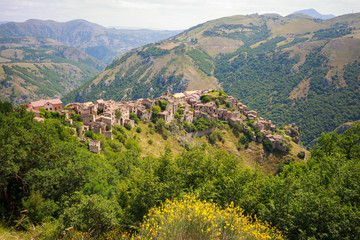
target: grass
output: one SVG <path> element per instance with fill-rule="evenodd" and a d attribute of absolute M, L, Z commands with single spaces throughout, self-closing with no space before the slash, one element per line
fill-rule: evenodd
<path fill-rule="evenodd" d="M 301 161 L 301 159 L 297 158 L 298 151 L 304 151 L 308 154 L 310 153 L 304 149 L 304 148 L 292 142 L 291 145 L 293 146 L 291 152 L 288 154 L 274 151 L 273 153 L 265 152 L 262 143 L 250 142 L 247 150 L 243 145 L 239 151 L 238 147 L 238 143 L 242 134 L 237 137 L 234 135 L 231 129 L 225 129 L 221 130 L 224 138 L 224 142 L 217 142 L 214 144 L 217 149 L 223 150 L 240 156 L 243 162 L 243 166 L 253 169 L 259 168 L 263 172 L 267 174 L 273 174 L 277 172 L 279 168 L 284 162 Z M 190 145 L 193 146 L 201 145 L 204 143 L 209 144 L 206 135 L 198 138 L 194 138 L 190 140 Z"/>
<path fill-rule="evenodd" d="M 145 124 L 141 122 L 137 125 L 142 129 L 141 133 L 135 133 L 138 135 L 139 143 L 142 148 L 142 156 L 150 156 L 157 157 L 161 156 L 161 154 L 165 152 L 166 147 L 170 148 L 172 152 L 176 155 L 180 153 L 180 152 L 184 150 L 178 143 L 175 137 L 173 136 L 169 136 L 167 140 L 164 140 L 162 136 L 159 134 L 155 132 L 154 134 L 150 134 L 150 129 L 147 124 Z M 154 142 L 151 144 L 149 144 L 149 140 L 151 140 Z M 135 128 L 133 128 L 134 134 L 135 132 Z"/>
<path fill-rule="evenodd" d="M 308 32 L 313 32 L 325 27 L 326 27 L 324 24 L 316 22 L 309 20 L 301 20 L 297 21 L 291 22 L 273 30 L 272 33 L 277 36 L 280 36 L 292 34 L 295 35 L 300 34 L 304 34 Z"/>
<path fill-rule="evenodd" d="M 31 234 L 28 232 L 23 232 L 17 231 L 10 229 L 4 227 L 0 225 L 0 239 L 3 240 L 20 240 L 31 239 Z"/>
<path fill-rule="evenodd" d="M 222 53 L 231 53 L 238 49 L 240 47 L 244 45 L 242 41 L 223 37 L 202 37 L 204 38 L 200 38 L 198 43 L 199 47 L 207 53 L 212 57 L 214 57 L 219 54 Z"/>
<path fill-rule="evenodd" d="M 226 125 L 224 129 L 220 130 L 223 136 L 224 140 L 223 142 L 217 141 L 214 145 L 215 149 L 223 150 L 241 157 L 243 166 L 253 169 L 259 168 L 258 169 L 267 174 L 273 174 L 277 172 L 280 166 L 284 164 L 284 162 L 303 161 L 297 157 L 298 151 L 303 151 L 307 152 L 307 156 L 309 156 L 309 152 L 307 150 L 291 141 L 292 148 L 291 152 L 288 154 L 275 151 L 271 153 L 264 151 L 262 143 L 250 142 L 246 150 L 244 145 L 239 150 L 239 141 L 242 134 L 235 136 L 231 128 Z M 159 134 L 155 132 L 151 135 L 150 131 L 151 129 L 147 123 L 140 122 L 137 126 L 132 129 L 129 136 L 137 135 L 137 139 L 139 140 L 139 144 L 142 148 L 142 156 L 144 157 L 148 156 L 159 157 L 164 153 L 166 148 L 170 148 L 172 152 L 175 156 L 186 150 L 182 147 L 180 145 L 177 139 L 181 138 L 187 142 L 190 147 L 200 146 L 204 144 L 210 144 L 206 135 L 195 138 L 184 137 L 181 132 L 180 135 L 169 135 L 168 139 L 166 140 Z M 139 133 L 136 132 L 136 127 L 140 127 L 142 131 Z M 284 134 L 284 130 L 283 130 L 278 134 Z M 152 141 L 151 145 L 148 140 Z"/>
<path fill-rule="evenodd" d="M 304 80 L 298 84 L 298 86 L 293 89 L 290 93 L 289 95 L 289 99 L 297 99 L 306 98 L 310 89 L 310 79 L 306 79 Z"/>

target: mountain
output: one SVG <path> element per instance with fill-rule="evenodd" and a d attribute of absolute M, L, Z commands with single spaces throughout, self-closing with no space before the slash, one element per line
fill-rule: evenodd
<path fill-rule="evenodd" d="M 302 139 L 305 144 L 309 143 L 321 133 L 330 131 L 344 122 L 353 121 L 360 118 L 360 84 L 358 80 L 360 72 L 360 30 L 360 14 L 350 14 L 327 20 L 316 19 L 306 15 L 298 14 L 283 17 L 273 14 L 260 15 L 254 14 L 245 16 L 233 16 L 210 21 L 191 28 L 169 39 L 135 49 L 118 58 L 102 73 L 65 97 L 63 101 L 87 101 L 101 98 L 119 100 L 143 98 L 160 96 L 168 89 L 172 92 L 180 92 L 184 90 L 216 88 L 221 88 L 259 112 L 262 116 L 273 120 L 278 124 L 287 124 L 295 122 L 302 130 Z"/>
<path fill-rule="evenodd" d="M 10 101 L 16 105 L 25 103 L 42 98 L 59 98 L 80 85 L 94 76 L 104 69 L 104 64 L 76 48 L 67 46 L 52 39 L 31 37 L 0 37 L 0 91 L 1 95 L 0 99 Z"/>
<path fill-rule="evenodd" d="M 307 10 L 302 10 L 294 12 L 293 14 L 303 14 L 311 16 L 318 19 L 324 19 L 322 20 L 330 19 L 336 17 L 335 15 L 331 14 L 325 15 L 321 14 L 314 9 L 305 9 Z"/>
<path fill-rule="evenodd" d="M 11 22 L 0 25 L 0 36 L 28 36 L 46 38 L 50 38 L 60 42 L 66 45 L 78 48 L 108 65 L 111 61 L 116 57 L 134 48 L 153 42 L 165 39 L 178 33 L 180 31 L 171 31 L 161 30 L 157 31 L 151 30 L 138 30 L 106 28 L 97 24 L 91 23 L 84 20 L 75 20 L 62 23 L 49 20 L 47 21 L 32 19 L 25 22 L 18 23 L 16 22 Z"/>

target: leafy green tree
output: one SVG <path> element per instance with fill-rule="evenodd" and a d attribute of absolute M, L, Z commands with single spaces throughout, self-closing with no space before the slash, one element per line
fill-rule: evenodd
<path fill-rule="evenodd" d="M 3 103 L 0 99 L 0 113 L 4 113 L 2 114 L 8 113 L 13 111 L 13 107 L 11 103 L 6 101 L 4 102 Z"/>
<path fill-rule="evenodd" d="M 159 106 L 154 106 L 152 110 L 153 114 L 156 116 L 160 113 L 161 109 Z"/>
<path fill-rule="evenodd" d="M 157 120 L 155 126 L 155 128 L 156 132 L 157 132 L 162 135 L 164 134 L 166 130 L 165 125 L 166 127 L 166 122 L 165 120 L 160 118 L 160 119 Z"/>
<path fill-rule="evenodd" d="M 165 101 L 163 101 L 159 100 L 158 103 L 159 101 L 159 105 L 162 111 L 166 110 L 166 108 L 169 102 Z"/>
<path fill-rule="evenodd" d="M 273 150 L 273 146 L 271 142 L 267 139 L 266 139 L 264 140 L 263 141 L 263 145 L 266 151 L 267 150 L 268 152 L 272 152 Z"/>
<path fill-rule="evenodd" d="M 122 116 L 122 113 L 118 108 L 115 112 L 115 118 L 118 120 L 120 120 Z"/>
<path fill-rule="evenodd" d="M 132 125 L 128 123 L 128 124 L 125 125 L 125 128 L 130 131 L 132 129 Z"/>
<path fill-rule="evenodd" d="M 71 199 L 65 202 L 66 206 L 65 210 L 61 217 L 61 219 L 65 226 L 71 226 L 78 230 L 86 232 L 90 232 L 92 236 L 99 236 L 99 234 L 103 233 L 116 227 L 119 223 L 119 219 L 121 219 L 122 212 L 116 201 L 110 200 L 105 199 L 98 195 L 84 195 L 80 193 L 76 193 Z"/>
<path fill-rule="evenodd" d="M 207 95 L 204 95 L 200 96 L 200 99 L 202 103 L 207 103 L 211 101 L 211 98 Z"/>

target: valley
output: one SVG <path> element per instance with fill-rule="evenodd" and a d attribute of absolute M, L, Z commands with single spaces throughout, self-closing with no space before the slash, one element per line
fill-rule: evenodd
<path fill-rule="evenodd" d="M 59 98 L 87 81 L 92 77 L 100 72 L 106 66 L 94 58 L 75 48 L 66 46 L 52 39 L 45 38 L 25 37 L 0 37 L 0 87 L 1 99 L 13 102 L 15 105 L 28 103 L 30 101 L 42 98 Z"/>
<path fill-rule="evenodd" d="M 49 38 L 62 43 L 65 45 L 77 48 L 89 55 L 106 64 L 111 63 L 113 59 L 132 49 L 146 44 L 164 39 L 177 34 L 180 31 L 160 30 L 150 30 L 144 29 L 140 30 L 124 29 L 107 28 L 100 25 L 79 19 L 66 22 L 46 21 L 34 19 L 23 22 L 10 22 L 0 25 L 0 36 L 9 37 L 24 37 L 22 36 L 32 37 Z"/>
<path fill-rule="evenodd" d="M 82 20 L 76 20 L 64 23 L 32 19 L 22 23 L 14 22 L 5 23 L 0 25 L 0 92 L 2 101 L 10 101 L 16 105 L 43 98 L 60 98 L 91 79 L 101 72 L 114 58 L 136 47 L 155 41 L 163 39 L 178 33 L 178 31 L 124 30 L 106 28 L 99 25 Z"/>

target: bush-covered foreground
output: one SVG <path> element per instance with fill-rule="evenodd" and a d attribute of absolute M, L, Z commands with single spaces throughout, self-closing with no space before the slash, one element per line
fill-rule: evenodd
<path fill-rule="evenodd" d="M 250 240 L 263 239 L 284 239 L 280 232 L 266 223 L 262 223 L 256 219 L 248 217 L 243 214 L 243 210 L 236 206 L 232 203 L 224 209 L 219 208 L 213 201 L 202 201 L 193 195 L 186 195 L 179 200 L 167 200 L 159 207 L 153 207 L 145 217 L 142 224 L 141 224 L 137 233 L 126 232 L 122 229 L 116 229 L 100 237 L 102 239 L 107 239 L 111 240 L 116 239 L 167 239 L 171 240 L 190 239 L 246 239 Z M 77 239 L 82 239 L 90 236 L 82 232 L 74 231 L 70 231 L 66 238 Z"/>
<path fill-rule="evenodd" d="M 211 202 L 201 201 L 195 197 L 186 195 L 182 200 L 167 201 L 160 207 L 151 209 L 149 213 L 141 225 L 136 239 L 226 239 L 283 239 L 280 233 L 268 226 L 243 215 L 243 211 L 238 207 L 234 207 L 232 203 L 223 210 L 218 207 L 215 203 Z"/>
<path fill-rule="evenodd" d="M 239 207 L 244 210 L 243 215 L 252 216 L 277 228 L 287 239 L 356 239 L 360 234 L 360 134 L 360 123 L 347 130 L 344 135 L 330 134 L 323 134 L 318 143 L 312 150 L 312 157 L 306 162 L 288 164 L 277 176 L 265 175 L 258 171 L 244 168 L 240 156 L 216 150 L 210 145 L 194 147 L 175 157 L 168 148 L 160 157 L 141 157 L 141 148 L 136 137 L 130 137 L 130 131 L 136 135 L 136 130 L 122 130 L 121 140 L 106 140 L 101 136 L 97 136 L 101 141 L 103 151 L 100 155 L 90 153 L 86 144 L 81 144 L 73 134 L 73 130 L 65 127 L 58 119 L 48 119 L 43 123 L 35 122 L 32 114 L 19 107 L 15 112 L 8 104 L 0 103 L 0 218 L 2 227 L 28 233 L 34 239 L 69 239 L 80 235 L 84 238 L 101 239 L 115 233 L 119 238 L 125 233 L 134 233 L 134 236 L 143 236 L 148 219 L 160 219 L 171 203 L 180 203 L 183 195 L 197 195 L 199 200 L 191 200 L 195 203 L 212 204 L 211 200 L 226 214 L 226 208 L 233 202 L 235 208 Z M 148 218 L 143 219 L 153 209 Z M 157 223 L 158 228 L 165 226 Z M 221 225 L 220 219 L 217 224 Z"/>

